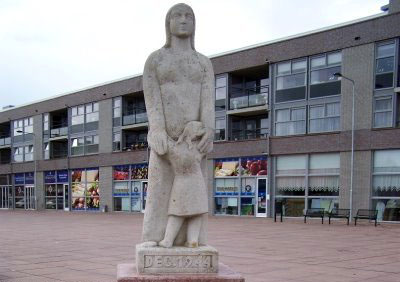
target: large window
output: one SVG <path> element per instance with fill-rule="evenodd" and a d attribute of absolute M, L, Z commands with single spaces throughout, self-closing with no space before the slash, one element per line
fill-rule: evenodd
<path fill-rule="evenodd" d="M 147 197 L 148 173 L 148 168 L 147 164 L 137 164 L 135 165 L 131 165 L 115 166 L 113 176 L 113 195 L 114 211 L 139 212 L 144 211 Z"/>
<path fill-rule="evenodd" d="M 99 210 L 100 204 L 100 199 L 99 176 L 99 171 L 96 167 L 91 169 L 79 169 L 73 170 L 71 174 L 72 180 L 72 189 L 71 187 L 72 195 L 72 210 L 92 210 L 96 211 Z"/>
<path fill-rule="evenodd" d="M 276 66 L 276 88 L 275 103 L 292 101 L 299 100 L 304 100 L 306 97 L 306 83 L 307 59 L 301 59 L 301 60 L 278 63 Z"/>
<path fill-rule="evenodd" d="M 76 106 L 71 108 L 71 134 L 87 131 L 91 131 L 99 129 L 98 128 L 99 112 L 99 105 L 96 101 L 95 103 L 90 103 L 83 105 Z"/>
<path fill-rule="evenodd" d="M 217 76 L 215 82 L 215 111 L 224 111 L 226 108 L 227 85 L 227 78 L 226 74 L 221 76 Z"/>
<path fill-rule="evenodd" d="M 269 124 L 268 119 L 264 114 L 264 116 L 244 117 L 238 118 L 240 117 L 231 117 L 231 130 L 229 138 L 231 140 L 242 140 L 253 139 L 266 138 L 269 131 Z"/>
<path fill-rule="evenodd" d="M 275 111 L 276 115 L 275 126 L 275 135 L 280 136 L 300 134 L 306 134 L 306 110 L 304 106 L 299 108 L 295 108 L 279 109 Z"/>
<path fill-rule="evenodd" d="M 382 97 L 376 98 L 373 100 L 375 101 L 374 106 L 374 127 L 391 127 L 392 125 L 392 118 L 393 114 L 392 103 L 392 96 L 386 96 Z"/>
<path fill-rule="evenodd" d="M 62 170 L 58 171 L 44 171 L 45 195 L 45 209 L 63 210 L 69 208 L 68 191 L 68 174 L 69 174 L 67 170 Z"/>
<path fill-rule="evenodd" d="M 266 204 L 266 195 L 262 194 L 263 200 L 256 198 L 257 182 L 258 179 L 267 177 L 267 158 L 264 156 L 256 156 L 254 157 L 246 157 L 227 159 L 216 159 L 214 165 L 214 198 L 215 208 L 214 213 L 218 215 L 231 215 L 254 216 L 256 213 L 256 207 L 259 205 L 265 208 Z"/>
<path fill-rule="evenodd" d="M 118 126 L 121 126 L 121 97 L 115 97 L 117 98 L 113 98 L 113 125 L 114 127 Z"/>
<path fill-rule="evenodd" d="M 32 141 L 33 139 L 33 117 L 28 117 L 30 118 L 19 119 L 21 120 L 15 120 L 13 123 L 13 142 L 15 143 L 27 141 Z"/>
<path fill-rule="evenodd" d="M 329 103 L 318 105 L 314 105 L 310 106 L 309 115 L 309 132 L 312 133 L 334 131 L 340 130 L 340 102 L 336 102 L 334 103 Z"/>
<path fill-rule="evenodd" d="M 341 93 L 341 82 L 333 74 L 341 71 L 341 66 L 342 56 L 340 51 L 335 53 L 325 54 L 316 56 L 311 58 L 310 63 L 311 61 L 310 84 L 310 98 L 315 98 L 327 96 L 337 95 Z"/>
<path fill-rule="evenodd" d="M 381 43 L 377 45 L 376 50 L 375 74 L 375 89 L 389 88 L 393 87 L 394 75 L 395 50 L 396 48 L 395 42 L 384 42 L 386 43 Z"/>
<path fill-rule="evenodd" d="M 93 154 L 98 153 L 99 145 L 99 139 L 98 135 L 92 135 L 88 136 L 82 137 L 77 137 L 71 138 L 71 156 L 75 156 L 87 154 Z"/>
<path fill-rule="evenodd" d="M 277 157 L 275 185 L 276 201 L 281 201 L 284 208 L 284 212 L 286 216 L 302 216 L 305 208 L 324 208 L 327 213 L 334 208 L 338 208 L 339 184 L 340 155 L 337 153 L 329 153 L 327 154 L 295 155 L 291 156 L 281 156 Z"/>
<path fill-rule="evenodd" d="M 373 183 L 372 191 L 373 199 L 372 204 L 374 209 L 378 210 L 378 220 L 391 221 L 400 221 L 400 150 L 383 150 L 374 152 L 373 171 Z"/>
<path fill-rule="evenodd" d="M 23 162 L 24 160 L 24 147 L 22 146 L 18 147 L 14 147 L 13 150 L 13 161 L 16 162 Z"/>

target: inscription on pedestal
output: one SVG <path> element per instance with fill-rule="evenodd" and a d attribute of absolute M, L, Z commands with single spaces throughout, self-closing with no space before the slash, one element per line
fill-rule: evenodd
<path fill-rule="evenodd" d="M 191 248 L 175 247 L 171 248 L 149 247 L 136 246 L 136 260 L 138 273 L 156 274 L 159 273 L 216 273 L 218 270 L 218 252 L 213 248 L 209 246 L 204 246 L 197 248 Z"/>
<path fill-rule="evenodd" d="M 144 255 L 144 268 L 193 268 L 198 270 L 207 269 L 212 267 L 212 257 L 209 255 L 190 255 L 186 256 L 172 255 Z"/>

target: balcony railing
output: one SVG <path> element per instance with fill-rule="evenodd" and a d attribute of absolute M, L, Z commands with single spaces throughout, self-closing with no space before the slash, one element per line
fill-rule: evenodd
<path fill-rule="evenodd" d="M 0 146 L 6 146 L 11 145 L 11 137 L 6 135 L 0 135 Z"/>
<path fill-rule="evenodd" d="M 128 125 L 135 124 L 144 123 L 148 121 L 147 113 L 145 110 L 145 109 L 136 108 L 136 109 L 126 111 L 123 115 L 123 125 Z"/>
<path fill-rule="evenodd" d="M 232 110 L 244 108 L 264 105 L 268 103 L 269 85 L 265 86 L 250 88 L 242 89 L 244 88 L 238 88 L 232 87 L 230 93 L 230 110 Z"/>
<path fill-rule="evenodd" d="M 258 139 L 263 139 L 267 138 L 269 131 L 269 129 L 267 128 L 258 128 L 260 129 L 246 130 L 232 130 L 231 135 L 229 139 L 232 140 L 239 140 Z"/>
<path fill-rule="evenodd" d="M 147 141 L 137 141 L 139 142 L 132 143 L 127 146 L 122 148 L 122 151 L 128 151 L 143 150 L 147 148 L 148 146 L 148 145 Z"/>
<path fill-rule="evenodd" d="M 67 136 L 68 134 L 68 125 L 64 124 L 59 124 L 58 126 L 56 123 L 50 131 L 50 138 L 60 137 L 63 136 Z"/>

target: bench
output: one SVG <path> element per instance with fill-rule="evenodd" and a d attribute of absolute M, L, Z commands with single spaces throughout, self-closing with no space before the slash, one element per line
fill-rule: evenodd
<path fill-rule="evenodd" d="M 340 209 L 334 208 L 329 214 L 329 224 L 331 224 L 331 218 L 347 218 L 347 225 L 349 225 L 350 213 L 350 209 Z"/>
<path fill-rule="evenodd" d="M 279 212 L 280 216 L 280 222 L 284 221 L 283 220 L 283 202 L 281 201 L 277 202 L 275 202 L 275 206 L 274 219 L 275 223 L 277 220 L 277 215 Z"/>
<path fill-rule="evenodd" d="M 307 216 L 308 217 L 320 217 L 322 220 L 322 224 L 323 224 L 325 213 L 325 209 L 323 208 L 309 208 L 311 209 L 307 209 L 304 215 L 304 223 L 306 223 Z"/>
<path fill-rule="evenodd" d="M 363 219 L 374 220 L 375 222 L 375 226 L 377 226 L 377 220 L 378 210 L 360 209 L 357 212 L 356 216 L 354 216 L 355 221 L 355 225 L 357 224 L 357 220 L 359 219 Z"/>

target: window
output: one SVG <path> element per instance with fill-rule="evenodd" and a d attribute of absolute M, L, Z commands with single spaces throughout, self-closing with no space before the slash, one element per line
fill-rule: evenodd
<path fill-rule="evenodd" d="M 113 134 L 113 151 L 121 151 L 121 132 L 116 132 L 114 133 Z"/>
<path fill-rule="evenodd" d="M 72 107 L 71 110 L 71 133 L 75 133 L 84 132 L 84 106 L 82 105 L 80 106 Z"/>
<path fill-rule="evenodd" d="M 79 155 L 83 155 L 84 153 L 84 137 L 80 137 L 76 138 L 71 138 L 71 154 L 72 156 Z"/>
<path fill-rule="evenodd" d="M 85 139 L 85 148 L 86 146 L 85 153 L 87 154 L 91 154 L 98 153 L 99 145 L 99 139 L 98 135 L 95 135 L 91 136 L 86 136 Z"/>
<path fill-rule="evenodd" d="M 230 140 L 240 140 L 253 139 L 266 138 L 269 130 L 268 127 L 268 120 L 265 116 L 258 116 L 250 117 L 246 118 L 232 117 L 231 122 L 231 129 Z"/>
<path fill-rule="evenodd" d="M 311 62 L 310 85 L 310 98 L 315 98 L 327 96 L 337 95 L 341 93 L 341 81 L 336 77 L 333 74 L 341 71 L 341 63 L 342 57 L 341 52 L 319 55 L 316 57 L 312 57 L 310 61 Z"/>
<path fill-rule="evenodd" d="M 393 87 L 394 73 L 395 47 L 395 42 L 388 42 L 386 43 L 382 43 L 377 46 L 376 51 L 375 74 L 375 89 L 389 88 Z"/>
<path fill-rule="evenodd" d="M 288 109 L 282 109 L 276 110 L 276 114 L 275 131 L 276 136 L 280 136 L 300 134 L 305 134 L 306 128 L 306 108 L 290 108 Z"/>
<path fill-rule="evenodd" d="M 85 131 L 91 131 L 96 130 L 98 129 L 99 111 L 99 105 L 96 101 L 95 103 L 90 103 L 85 105 L 85 115 L 86 113 L 85 122 Z"/>
<path fill-rule="evenodd" d="M 379 98 L 375 98 L 374 111 L 374 127 L 391 127 L 392 125 L 392 117 L 393 113 L 392 106 L 392 96 L 388 96 L 390 97 Z"/>
<path fill-rule="evenodd" d="M 224 76 L 217 76 L 215 82 L 215 111 L 221 111 L 225 110 L 226 106 L 225 107 L 227 92 L 227 79 L 226 75 L 222 75 Z"/>
<path fill-rule="evenodd" d="M 20 147 L 15 147 L 14 149 L 14 153 L 13 158 L 14 162 L 23 162 L 24 152 L 24 147 L 22 146 Z"/>
<path fill-rule="evenodd" d="M 334 208 L 339 208 L 339 197 L 340 183 L 339 179 L 340 171 L 340 157 L 339 153 L 327 153 L 325 154 L 297 155 L 285 156 L 278 156 L 277 158 L 275 186 L 276 196 L 276 200 L 282 202 L 283 206 L 283 211 L 286 216 L 302 216 L 304 208 L 324 208 L 326 212 L 330 212 Z"/>
<path fill-rule="evenodd" d="M 24 149 L 25 156 L 23 157 L 25 157 L 25 161 L 33 161 L 34 157 L 33 152 L 34 154 L 34 149 L 33 145 L 27 145 L 29 146 L 25 146 Z"/>
<path fill-rule="evenodd" d="M 323 132 L 336 131 L 340 130 L 340 103 L 339 102 L 335 103 L 329 103 L 321 105 L 316 105 L 310 106 L 309 117 L 309 132 L 312 133 Z"/>
<path fill-rule="evenodd" d="M 225 140 L 226 121 L 225 117 L 224 116 L 223 118 L 218 118 L 216 119 L 215 132 L 215 140 Z"/>
<path fill-rule="evenodd" d="M 114 127 L 118 126 L 121 126 L 121 97 L 115 97 L 117 98 L 113 98 L 113 125 Z"/>
<path fill-rule="evenodd" d="M 45 160 L 50 159 L 50 144 L 51 143 L 47 142 L 45 143 L 44 144 L 44 158 Z"/>
<path fill-rule="evenodd" d="M 15 120 L 13 123 L 13 142 L 15 143 L 34 140 L 33 139 L 33 117 L 28 117 L 30 118 L 19 119 L 21 120 Z"/>
<path fill-rule="evenodd" d="M 72 210 L 92 210 L 96 211 L 99 210 L 100 204 L 100 198 L 99 175 L 99 171 L 96 167 L 92 169 L 77 169 L 72 171 L 71 174 L 72 181 L 71 182 L 72 206 L 71 204 Z"/>
<path fill-rule="evenodd" d="M 298 100 L 302 100 L 306 98 L 306 78 L 307 62 L 305 58 L 301 60 L 281 63 L 277 64 L 276 71 L 276 88 L 275 101 L 276 103 L 283 102 Z"/>
<path fill-rule="evenodd" d="M 374 208 L 378 211 L 378 220 L 389 221 L 400 221 L 400 150 L 383 150 L 374 152 L 372 193 L 373 197 L 372 203 Z"/>
<path fill-rule="evenodd" d="M 43 136 L 46 138 L 50 137 L 49 134 L 49 115 L 50 114 L 47 113 L 43 114 Z"/>

